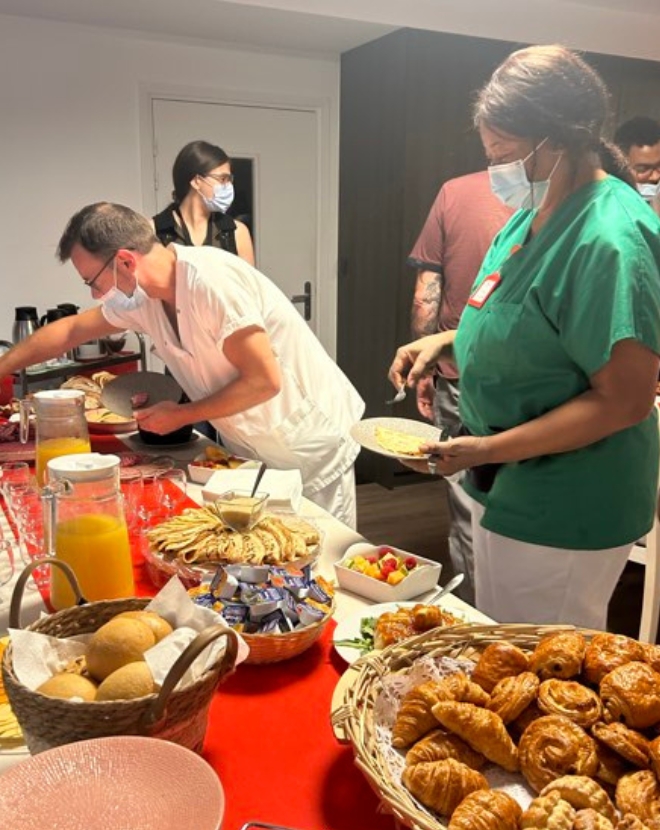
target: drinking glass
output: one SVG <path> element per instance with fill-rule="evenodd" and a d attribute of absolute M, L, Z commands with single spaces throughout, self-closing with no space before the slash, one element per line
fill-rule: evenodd
<path fill-rule="evenodd" d="M 44 529 L 43 506 L 40 492 L 36 486 L 24 485 L 11 488 L 11 505 L 19 539 L 19 546 L 21 557 L 26 564 L 36 560 L 45 559 L 50 553 L 46 550 Z M 45 564 L 32 572 L 32 577 L 38 588 L 44 588 L 49 584 L 50 570 Z"/>
<path fill-rule="evenodd" d="M 158 473 L 154 478 L 154 493 L 156 505 L 155 513 L 160 519 L 168 518 L 181 512 L 187 500 L 187 477 L 185 471 L 174 468 Z"/>
<path fill-rule="evenodd" d="M 0 605 L 9 600 L 9 595 L 1 589 L 10 582 L 14 573 L 14 558 L 12 546 L 8 541 L 0 540 Z"/>
<path fill-rule="evenodd" d="M 146 490 L 144 477 L 139 472 L 122 482 L 121 486 L 124 502 L 124 511 L 128 530 L 130 535 L 140 535 L 148 531 L 151 512 L 146 502 Z"/>
<path fill-rule="evenodd" d="M 31 479 L 31 473 L 30 468 L 27 462 L 18 462 L 5 462 L 0 467 L 0 488 L 6 501 L 6 489 L 11 484 L 28 484 Z"/>

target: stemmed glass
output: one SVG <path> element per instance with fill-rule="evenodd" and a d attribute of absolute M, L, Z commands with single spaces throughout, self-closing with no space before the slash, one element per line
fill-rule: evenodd
<path fill-rule="evenodd" d="M 185 504 L 187 497 L 187 477 L 185 471 L 175 468 L 159 472 L 154 478 L 154 494 L 157 506 L 156 514 L 164 518 L 168 518 L 179 513 Z"/>

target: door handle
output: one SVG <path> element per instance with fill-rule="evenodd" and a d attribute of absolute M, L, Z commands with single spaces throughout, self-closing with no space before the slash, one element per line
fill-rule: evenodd
<path fill-rule="evenodd" d="M 312 286 L 311 282 L 307 281 L 304 284 L 304 294 L 293 295 L 290 299 L 293 304 L 303 303 L 303 317 L 305 321 L 311 321 L 312 291 Z"/>

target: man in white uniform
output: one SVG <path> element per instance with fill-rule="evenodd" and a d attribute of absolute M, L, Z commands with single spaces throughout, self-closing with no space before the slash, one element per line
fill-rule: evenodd
<path fill-rule="evenodd" d="M 364 402 L 283 293 L 269 279 L 240 258 L 211 247 L 162 246 L 155 237 L 149 221 L 126 206 L 98 202 L 73 215 L 59 243 L 58 256 L 63 263 L 70 259 L 100 305 L 83 313 L 63 319 L 40 329 L 0 359 L 0 376 L 65 352 L 81 343 L 120 330 L 130 329 L 150 335 L 156 351 L 189 397 L 190 404 L 161 403 L 141 409 L 134 414 L 144 429 L 162 434 L 199 421 L 211 420 L 232 452 L 261 459 L 275 469 L 301 469 L 305 495 L 353 528 L 356 524 L 355 486 L 353 464 L 360 447 L 350 438 L 349 429 L 363 415 Z"/>

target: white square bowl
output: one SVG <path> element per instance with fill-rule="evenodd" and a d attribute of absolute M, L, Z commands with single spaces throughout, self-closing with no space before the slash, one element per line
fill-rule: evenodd
<path fill-rule="evenodd" d="M 206 484 L 214 473 L 218 470 L 226 470 L 231 468 L 219 464 L 215 467 L 203 466 L 195 462 L 202 461 L 209 461 L 204 456 L 200 456 L 188 464 L 188 474 L 192 482 L 200 484 Z M 259 462 L 243 459 L 237 456 L 228 456 L 234 460 L 243 462 L 238 465 L 230 469 L 239 469 L 252 466 L 259 467 Z"/>
<path fill-rule="evenodd" d="M 341 588 L 377 602 L 392 602 L 409 600 L 436 588 L 442 568 L 441 564 L 401 549 L 390 546 L 369 544 L 365 542 L 352 545 L 346 551 L 342 559 L 334 564 L 337 581 Z M 415 558 L 419 565 L 396 585 L 391 585 L 346 566 L 345 562 L 359 555 L 368 556 L 375 553 L 385 546 L 399 556 Z"/>

